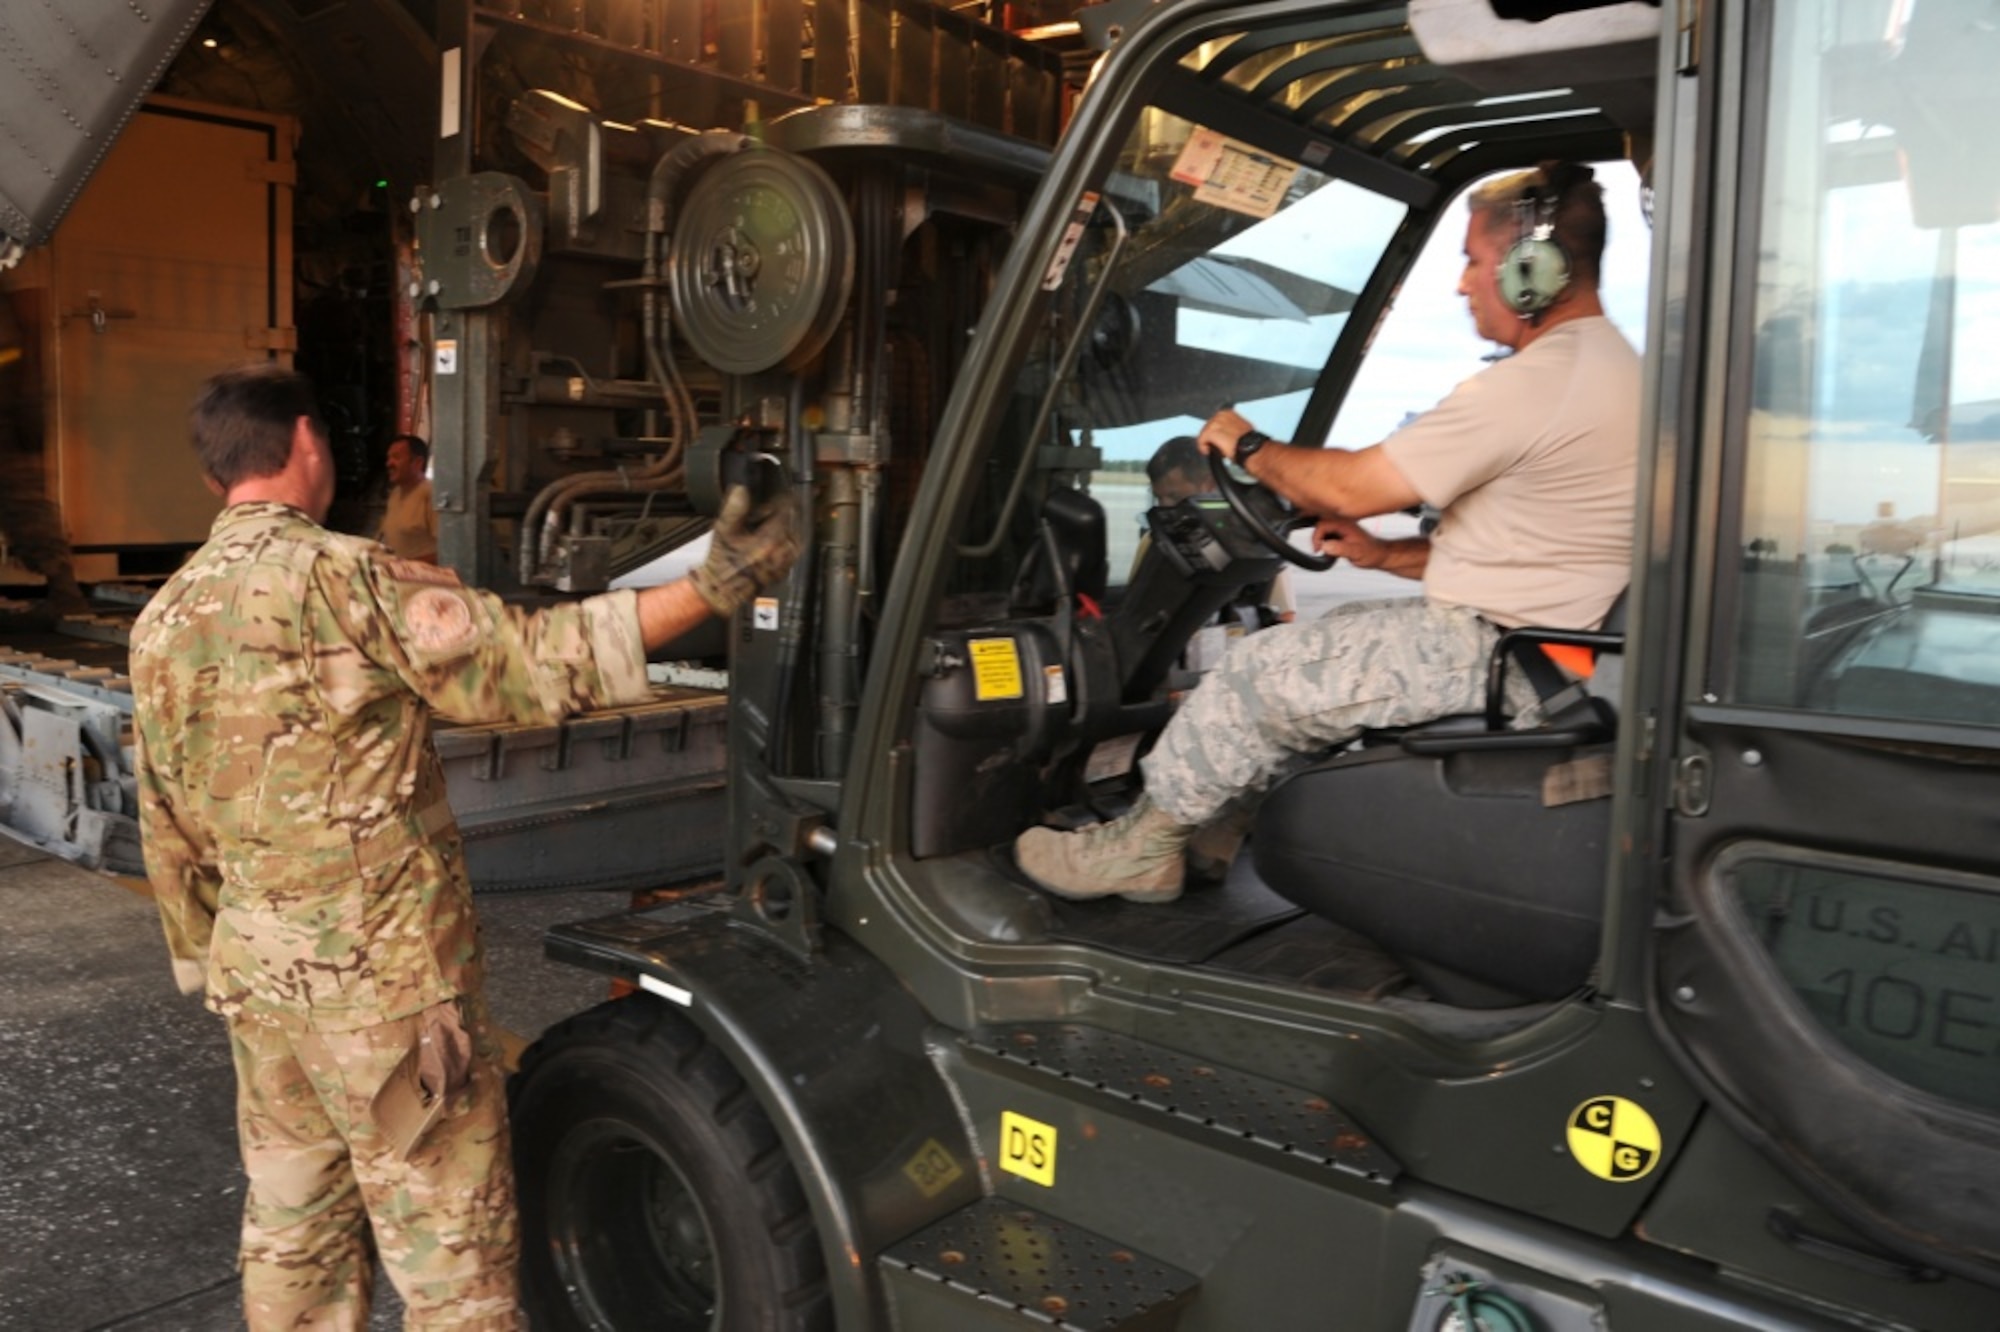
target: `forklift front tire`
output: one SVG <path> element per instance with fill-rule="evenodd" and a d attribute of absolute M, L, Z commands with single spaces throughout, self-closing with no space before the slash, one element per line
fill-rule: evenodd
<path fill-rule="evenodd" d="M 800 1183 L 773 1126 L 736 1070 L 684 1015 L 648 995 L 609 1002 L 556 1026 L 526 1052 L 509 1089 L 523 1233 L 523 1297 L 537 1329 L 664 1329 L 668 1332 L 818 1332 L 831 1326 L 831 1308 L 817 1235 Z"/>

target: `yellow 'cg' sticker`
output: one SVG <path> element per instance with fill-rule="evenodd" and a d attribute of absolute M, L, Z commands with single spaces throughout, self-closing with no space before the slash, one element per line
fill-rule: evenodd
<path fill-rule="evenodd" d="M 1571 1156 L 1589 1173 L 1608 1182 L 1628 1182 L 1644 1177 L 1655 1167 L 1661 1154 L 1661 1136 L 1652 1115 L 1636 1103 L 1617 1096 L 1603 1096 L 1580 1104 L 1569 1118 L 1567 1140 Z"/>
<path fill-rule="evenodd" d="M 1010 1111 L 1002 1113 L 999 1164 L 1002 1169 L 1047 1187 L 1054 1185 L 1058 1133 L 1056 1128 Z"/>

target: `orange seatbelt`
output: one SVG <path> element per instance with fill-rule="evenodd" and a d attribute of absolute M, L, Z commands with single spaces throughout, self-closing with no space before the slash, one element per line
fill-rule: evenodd
<path fill-rule="evenodd" d="M 1596 652 L 1593 648 L 1579 645 L 1546 643 L 1541 645 L 1542 650 L 1549 659 L 1572 676 L 1579 679 L 1589 679 L 1594 671 Z"/>

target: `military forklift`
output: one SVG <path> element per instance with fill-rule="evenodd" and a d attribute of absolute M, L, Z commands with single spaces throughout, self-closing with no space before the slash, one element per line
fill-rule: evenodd
<path fill-rule="evenodd" d="M 527 1053 L 512 1091 L 530 1296 L 538 1327 L 609 1329 L 1376 1329 L 1469 1332 L 1848 1327 L 1979 1332 L 2000 1328 L 2000 851 L 2000 489 L 2000 153 L 2000 9 L 1989 0 L 1693 0 L 1671 4 L 1127 0 L 1078 16 L 1102 56 L 1018 223 L 935 429 L 915 439 L 801 384 L 797 358 L 726 378 L 726 407 L 688 455 L 689 489 L 711 506 L 730 482 L 795 489 L 812 515 L 811 555 L 731 627 L 728 891 L 554 929 L 550 954 L 617 979 L 626 994 L 554 1028 Z M 1481 178 L 1555 158 L 1636 166 L 1651 223 L 1638 541 L 1620 622 L 1588 637 L 1600 668 L 1528 719 L 1508 716 L 1509 678 L 1548 635 L 1519 630 L 1495 653 L 1489 709 L 1329 753 L 1269 791 L 1229 872 L 1164 904 L 1057 901 L 1024 880 L 1008 849 L 1023 828 L 1112 816 L 1138 795 L 1143 752 L 1172 710 L 1185 651 L 1223 606 L 1309 555 L 1274 497 L 1225 472 L 1220 493 L 1152 509 L 1116 456 L 1237 402 L 1281 438 L 1326 441 L 1422 246 L 1463 226 L 1462 192 Z M 922 459 L 906 499 L 871 473 L 893 456 Z M 895 287 L 894 241 L 855 281 Z M 737 270 L 736 310 L 755 310 L 755 274 Z M 858 400 L 892 401 L 887 370 Z"/>
<path fill-rule="evenodd" d="M 545 1329 L 1658 1332 L 1702 1329 L 2000 1330 L 2000 851 L 2000 549 L 2000 42 L 1996 0 L 1111 0 L 1076 15 L 1095 60 L 1072 108 L 1069 57 L 925 0 L 439 0 L 402 7 L 439 31 L 436 186 L 417 193 L 398 309 L 433 399 L 445 559 L 512 596 L 588 593 L 701 528 L 731 484 L 796 493 L 810 531 L 799 567 L 726 627 L 727 688 L 676 709 L 727 712 L 725 886 L 553 930 L 551 954 L 609 977 L 620 996 L 547 1032 L 511 1086 L 531 1311 Z M 1631 165 L 1650 216 L 1637 544 L 1620 614 L 1591 635 L 1515 630 L 1493 658 L 1487 707 L 1316 757 L 1266 794 L 1234 863 L 1169 903 L 1059 902 L 1029 884 L 1009 855 L 1022 829 L 1115 816 L 1142 792 L 1142 760 L 1231 608 L 1264 604 L 1280 570 L 1313 562 L 1284 506 L 1222 468 L 1214 492 L 1155 505 L 1135 459 L 1231 402 L 1294 443 L 1369 444 L 1359 400 L 1427 248 L 1456 246 L 1469 187 L 1548 159 Z M 16 6 L 19 29 L 78 49 L 66 77 L 30 77 L 0 147 L 0 178 L 53 193 L 47 210 L 0 196 L 0 268 L 38 241 L 207 5 Z M 685 743 L 692 725 L 595 718 L 551 741 L 543 771 Z M 323 55 L 375 80 L 418 46 L 364 38 L 383 7 L 293 3 L 294 19 L 352 22 Z M 1543 648 L 1594 650 L 1593 673 L 1512 709 Z M 568 792 L 565 816 L 534 818 L 535 856 L 614 796 Z M 625 822 L 576 849 L 603 874 L 634 850 Z M 650 824 L 678 855 L 723 820 Z M 119 109 L 75 113 L 108 70 Z M 465 756 L 489 780 L 511 741 Z"/>

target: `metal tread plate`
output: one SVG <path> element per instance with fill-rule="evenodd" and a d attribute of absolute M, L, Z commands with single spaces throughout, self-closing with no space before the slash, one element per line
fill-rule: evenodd
<path fill-rule="evenodd" d="M 1111 1031 L 1074 1024 L 1036 1024 L 976 1029 L 960 1038 L 967 1047 L 1011 1064 L 1093 1089 L 1114 1098 L 1385 1187 L 1400 1174 L 1400 1166 L 1365 1132 L 1322 1095 L 1261 1076 L 1210 1064 L 1192 1056 Z"/>
<path fill-rule="evenodd" d="M 964 1296 L 1009 1308 L 1035 1324 L 1081 1332 L 1165 1326 L 1200 1285 L 1197 1275 L 1016 1202 L 988 1196 L 890 1247 L 879 1259 L 884 1266 L 937 1282 Z"/>

